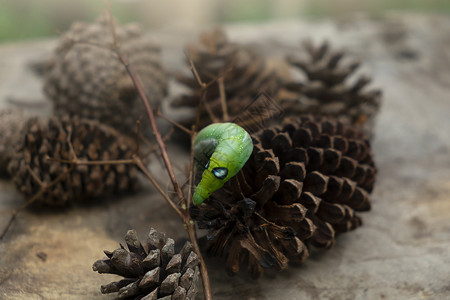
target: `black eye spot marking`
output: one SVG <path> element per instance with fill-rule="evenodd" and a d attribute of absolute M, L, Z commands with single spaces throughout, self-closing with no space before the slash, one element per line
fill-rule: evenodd
<path fill-rule="evenodd" d="M 209 160 L 205 166 L 205 169 L 208 169 L 210 164 L 210 162 Z"/>
<path fill-rule="evenodd" d="M 213 175 L 218 179 L 225 179 L 227 177 L 228 173 L 228 169 L 224 167 L 217 167 L 212 170 Z"/>

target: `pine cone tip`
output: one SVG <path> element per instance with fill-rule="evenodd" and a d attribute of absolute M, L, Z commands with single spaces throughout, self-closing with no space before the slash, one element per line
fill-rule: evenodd
<path fill-rule="evenodd" d="M 186 242 L 179 253 L 175 253 L 175 244 L 173 239 L 169 238 L 152 228 L 148 234 L 146 242 L 140 243 L 135 230 L 129 230 L 125 236 L 125 240 L 128 250 L 123 246 L 111 252 L 105 251 L 106 258 L 96 261 L 93 265 L 93 271 L 120 275 L 126 279 L 100 286 L 103 294 L 118 292 L 118 299 L 175 299 L 179 300 L 194 299 L 197 292 L 197 284 L 199 277 L 199 259 L 190 242 Z"/>

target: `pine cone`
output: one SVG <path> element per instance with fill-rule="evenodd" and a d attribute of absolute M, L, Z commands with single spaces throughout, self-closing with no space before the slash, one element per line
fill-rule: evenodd
<path fill-rule="evenodd" d="M 233 120 L 238 115 L 263 92 L 269 95 L 274 95 L 278 89 L 280 84 L 274 69 L 264 57 L 253 51 L 235 43 L 229 42 L 223 30 L 217 29 L 210 32 L 204 33 L 200 36 L 198 44 L 189 46 L 187 50 L 202 81 L 208 83 L 223 76 L 226 105 L 228 120 L 224 118 L 218 81 L 208 86 L 204 105 L 200 120 L 200 128 L 204 127 L 212 122 L 207 110 L 217 119 L 223 121 Z M 177 80 L 189 88 L 191 92 L 173 100 L 171 104 L 175 107 L 189 107 L 196 108 L 201 100 L 202 91 L 193 75 L 189 71 L 189 74 L 176 74 Z M 192 125 L 195 120 L 195 115 L 184 121 L 185 125 Z"/>
<path fill-rule="evenodd" d="M 37 180 L 41 181 L 43 185 L 48 185 L 58 177 L 63 176 L 57 183 L 49 187 L 36 201 L 42 204 L 56 206 L 62 206 L 69 202 L 134 190 L 139 186 L 136 167 L 131 165 L 78 165 L 70 172 L 71 166 L 60 162 L 47 160 L 47 157 L 65 160 L 74 160 L 68 141 L 69 136 L 78 160 L 109 160 L 130 159 L 134 153 L 134 143 L 121 135 L 113 129 L 96 121 L 83 119 L 65 117 L 61 119 L 50 118 L 44 126 L 35 118 L 30 119 L 24 127 L 24 135 L 16 153 L 9 164 L 8 169 L 18 189 L 27 197 L 31 197 L 40 191 L 42 186 Z"/>
<path fill-rule="evenodd" d="M 146 122 L 143 107 L 133 83 L 121 62 L 112 50 L 113 40 L 107 15 L 102 15 L 94 24 L 74 23 L 60 41 L 46 73 L 44 91 L 54 103 L 57 115 L 63 115 L 68 114 L 96 120 L 111 126 L 125 134 L 131 135 L 135 130 L 137 120 L 141 119 Z M 120 46 L 120 50 L 133 68 L 134 72 L 139 76 L 145 93 L 155 110 L 166 93 L 166 72 L 162 66 L 159 47 L 151 40 L 143 35 L 139 26 L 135 24 L 129 24 L 122 26 L 115 24 L 117 35 Z M 142 129 L 150 127 L 143 124 Z"/>
<path fill-rule="evenodd" d="M 7 108 L 0 110 L 0 175 L 8 175 L 7 168 L 8 165 L 15 152 L 15 148 L 18 144 L 20 140 L 20 133 L 25 122 L 24 117 L 21 111 L 17 109 Z"/>
<path fill-rule="evenodd" d="M 285 84 L 283 91 L 277 96 L 288 115 L 307 114 L 315 114 L 333 116 L 349 124 L 361 126 L 367 135 L 371 136 L 374 124 L 374 118 L 379 109 L 381 96 L 381 90 L 372 90 L 366 91 L 365 87 L 371 82 L 371 77 L 361 76 L 351 85 L 348 80 L 360 66 L 360 62 L 354 61 L 344 64 L 343 59 L 346 53 L 332 50 L 327 42 L 317 47 L 310 42 L 306 42 L 305 46 L 309 59 L 304 59 L 294 56 L 289 57 L 288 61 L 306 75 L 307 80 L 303 82 L 292 82 Z"/>
<path fill-rule="evenodd" d="M 164 234 L 160 234 L 152 228 L 148 236 L 147 241 L 143 244 L 139 241 L 135 231 L 130 229 L 124 237 L 128 247 L 128 251 L 122 246 L 112 252 L 108 251 L 104 251 L 107 257 L 97 261 L 93 265 L 93 270 L 102 273 L 116 274 L 126 278 L 125 279 L 102 286 L 100 291 L 104 294 L 118 292 L 118 299 L 140 299 L 151 300 L 162 299 L 173 300 L 194 299 L 197 292 L 197 283 L 199 275 L 199 268 L 198 270 L 199 259 L 194 251 L 191 243 L 187 241 L 179 253 L 175 254 L 174 245 L 174 240 L 165 236 Z"/>
<path fill-rule="evenodd" d="M 207 242 L 207 252 L 214 256 L 227 255 L 227 269 L 231 275 L 239 272 L 240 264 L 246 264 L 252 277 L 257 278 L 263 274 L 263 268 L 287 269 L 289 261 L 303 261 L 309 256 L 309 245 L 322 248 L 329 248 L 334 244 L 336 234 L 352 230 L 361 225 L 361 220 L 354 212 L 370 210 L 369 194 L 372 190 L 376 173 L 369 141 L 357 130 L 338 121 L 305 117 L 300 119 L 285 121 L 284 127 L 272 127 L 253 135 L 254 151 L 243 169 L 222 188 L 217 191 L 200 207 L 192 207 L 192 215 L 201 229 L 208 229 Z"/>

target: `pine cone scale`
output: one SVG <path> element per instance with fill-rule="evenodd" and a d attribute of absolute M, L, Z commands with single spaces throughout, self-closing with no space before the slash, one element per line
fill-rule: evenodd
<path fill-rule="evenodd" d="M 371 81 L 371 77 L 360 75 L 354 83 L 349 83 L 349 79 L 361 65 L 360 61 L 344 62 L 344 52 L 332 50 L 327 42 L 317 46 L 307 41 L 304 46 L 307 58 L 292 55 L 287 57 L 287 61 L 294 69 L 298 69 L 306 76 L 306 80 L 294 82 L 292 80 L 284 83 L 277 96 L 279 102 L 287 107 L 286 111 L 291 115 L 314 113 L 320 115 L 332 116 L 346 123 L 362 127 L 367 135 L 371 136 L 375 115 L 380 107 L 381 91 L 377 90 L 368 90 L 367 86 Z"/>
<path fill-rule="evenodd" d="M 335 120 L 307 117 L 298 120 L 286 119 L 286 125 L 264 130 L 253 135 L 254 151 L 239 175 L 230 180 L 223 188 L 217 191 L 199 207 L 193 208 L 195 212 L 192 216 L 198 223 L 200 228 L 208 229 L 208 252 L 213 255 L 226 255 L 227 269 L 230 274 L 237 274 L 242 264 L 247 265 L 250 275 L 256 278 L 262 275 L 263 269 L 274 267 L 279 270 L 287 268 L 289 260 L 302 261 L 309 256 L 307 245 L 329 249 L 335 242 L 336 232 L 341 233 L 355 229 L 362 224 L 355 212 L 370 209 L 369 194 L 376 174 L 369 145 L 359 131 Z"/>
<path fill-rule="evenodd" d="M 151 229 L 146 241 L 143 245 L 137 237 L 136 232 L 132 230 L 128 231 L 125 240 L 129 249 L 127 250 L 122 247 L 112 252 L 106 251 L 107 258 L 95 262 L 92 269 L 100 273 L 107 273 L 116 274 L 125 277 L 125 279 L 102 286 L 101 293 L 109 293 L 118 292 L 117 299 L 193 299 L 197 291 L 196 286 L 199 271 L 198 267 L 199 261 L 197 256 L 193 251 L 192 245 L 187 241 L 180 253 L 175 254 L 174 249 L 174 241 L 166 236 Z"/>
<path fill-rule="evenodd" d="M 100 166 L 76 165 L 71 170 L 69 165 L 56 161 L 48 160 L 48 157 L 69 161 L 75 159 L 72 150 L 80 161 L 97 160 L 103 158 L 118 160 L 131 158 L 134 153 L 134 142 L 124 137 L 113 129 L 94 121 L 76 118 L 65 117 L 60 119 L 52 118 L 44 122 L 40 122 L 35 118 L 28 120 L 24 126 L 24 134 L 18 146 L 18 150 L 10 161 L 8 168 L 14 182 L 22 193 L 27 197 L 31 197 L 39 192 L 42 187 L 36 178 L 44 184 L 48 185 L 59 178 L 59 182 L 48 188 L 36 201 L 40 204 L 62 206 L 72 201 L 89 200 L 102 195 L 114 194 L 137 189 L 139 185 L 136 167 L 130 165 Z"/>
<path fill-rule="evenodd" d="M 197 44 L 188 46 L 187 51 L 201 80 L 206 83 L 211 83 L 207 88 L 204 106 L 208 106 L 213 116 L 223 121 L 232 120 L 242 114 L 242 109 L 255 100 L 263 91 L 274 96 L 280 85 L 280 81 L 269 61 L 253 50 L 229 41 L 222 30 L 214 30 L 200 36 Z M 174 107 L 197 107 L 202 98 L 203 92 L 197 81 L 191 74 L 175 74 L 177 81 L 188 88 L 189 92 L 172 99 L 170 104 Z M 223 110 L 219 83 L 222 79 L 229 120 L 223 120 Z M 204 108 L 200 116 L 200 128 L 212 123 L 211 116 Z M 189 126 L 195 122 L 195 116 L 193 115 L 183 122 Z"/>
<path fill-rule="evenodd" d="M 60 116 L 67 114 L 100 121 L 113 127 L 124 134 L 132 135 L 135 130 L 137 120 L 141 119 L 142 111 L 142 105 L 138 98 L 138 94 L 125 68 L 112 50 L 109 19 L 106 15 L 102 15 L 92 24 L 74 23 L 59 44 L 45 74 L 45 80 L 44 91 L 54 103 L 56 114 Z M 115 24 L 117 36 L 121 46 L 121 51 L 141 81 L 145 94 L 153 107 L 157 106 L 166 93 L 166 72 L 161 62 L 160 49 L 152 40 L 148 39 L 135 24 L 129 24 L 122 26 Z M 91 42 L 96 45 L 84 45 Z"/>

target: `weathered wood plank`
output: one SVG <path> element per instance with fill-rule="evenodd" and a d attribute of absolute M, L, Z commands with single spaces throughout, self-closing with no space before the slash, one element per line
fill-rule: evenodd
<path fill-rule="evenodd" d="M 361 58 L 374 75 L 375 84 L 384 90 L 384 100 L 375 130 L 374 149 L 379 168 L 378 181 L 373 196 L 373 210 L 363 215 L 364 227 L 339 237 L 334 248 L 326 253 L 316 252 L 301 266 L 293 266 L 288 271 L 253 282 L 244 274 L 229 279 L 218 259 L 208 260 L 214 293 L 217 299 L 365 299 L 442 299 L 450 296 L 450 222 L 450 51 L 450 18 L 434 16 L 409 16 L 401 15 L 379 20 L 356 19 L 343 21 L 298 22 L 227 26 L 231 39 L 256 44 L 269 54 L 278 56 L 295 47 L 302 38 L 311 37 L 315 40 L 329 39 L 336 46 L 345 48 Z M 0 247 L 0 298 L 5 299 L 111 299 L 112 297 L 100 295 L 99 286 L 110 279 L 92 272 L 91 264 L 102 255 L 102 249 L 115 249 L 128 228 L 135 228 L 142 237 L 151 226 L 179 238 L 185 236 L 178 221 L 168 222 L 168 218 L 176 218 L 150 186 L 142 192 L 124 199 L 106 199 L 103 204 L 57 211 L 28 210 L 21 215 Z M 27 62 L 46 55 L 54 45 L 54 40 L 0 46 L 0 105 L 4 106 L 9 98 L 25 100 L 27 109 L 43 115 L 50 113 L 50 106 L 40 94 L 40 81 L 25 68 Z M 171 69 L 182 68 L 183 54 L 182 46 L 188 40 L 194 41 L 196 32 L 155 32 L 163 47 L 163 57 Z M 24 201 L 10 183 L 4 180 L 0 184 L 0 224 L 4 224 L 10 211 Z M 187 155 L 172 147 L 173 154 L 181 164 Z M 40 252 L 47 252 L 47 261 L 43 261 L 36 256 Z M 44 101 L 45 105 L 35 105 L 36 101 Z M 151 168 L 160 168 L 156 162 Z"/>

